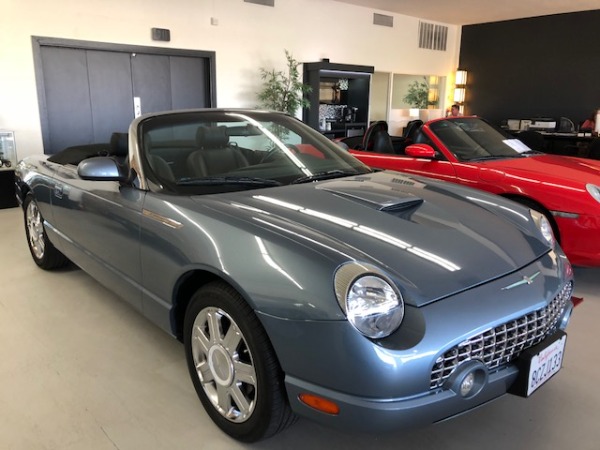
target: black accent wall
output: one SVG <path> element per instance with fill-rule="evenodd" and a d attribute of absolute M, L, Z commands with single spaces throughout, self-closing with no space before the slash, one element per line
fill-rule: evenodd
<path fill-rule="evenodd" d="M 497 123 L 508 118 L 553 117 L 569 117 L 576 125 L 600 107 L 600 10 L 464 26 L 462 32 L 459 67 L 468 71 L 467 91 L 465 103 L 466 114 L 476 114 Z"/>

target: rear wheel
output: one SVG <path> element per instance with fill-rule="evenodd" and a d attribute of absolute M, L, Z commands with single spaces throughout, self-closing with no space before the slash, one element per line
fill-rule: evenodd
<path fill-rule="evenodd" d="M 30 252 L 36 264 L 43 269 L 48 270 L 64 266 L 68 263 L 68 259 L 58 250 L 54 246 L 48 238 L 44 226 L 44 220 L 33 196 L 30 193 L 26 198 L 24 204 L 24 215 L 26 236 Z"/>
<path fill-rule="evenodd" d="M 184 342 L 188 367 L 197 393 L 211 419 L 226 433 L 236 439 L 246 442 L 253 442 L 275 434 L 293 423 L 295 419 L 288 403 L 283 383 L 283 375 L 267 335 L 252 309 L 234 289 L 222 282 L 215 282 L 207 285 L 196 292 L 187 308 L 184 327 Z"/>

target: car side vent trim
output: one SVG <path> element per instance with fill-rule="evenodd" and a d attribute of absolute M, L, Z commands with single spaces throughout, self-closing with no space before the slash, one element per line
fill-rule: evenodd
<path fill-rule="evenodd" d="M 419 21 L 419 48 L 443 51 L 446 51 L 447 47 L 448 30 L 447 26 L 440 25 L 427 22 Z"/>
<path fill-rule="evenodd" d="M 184 227 L 182 223 L 157 213 L 144 208 L 142 211 L 143 216 L 158 222 L 170 228 L 177 229 Z"/>
<path fill-rule="evenodd" d="M 384 15 L 382 14 L 374 13 L 373 16 L 373 24 L 382 26 L 393 27 L 393 16 Z"/>

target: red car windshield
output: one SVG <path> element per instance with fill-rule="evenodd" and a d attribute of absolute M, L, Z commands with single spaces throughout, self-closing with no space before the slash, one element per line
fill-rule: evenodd
<path fill-rule="evenodd" d="M 511 158 L 520 157 L 524 154 L 535 153 L 520 141 L 498 129 L 482 119 L 472 117 L 438 121 L 431 123 L 429 128 L 455 156 L 459 161 L 469 161 L 502 158 Z"/>

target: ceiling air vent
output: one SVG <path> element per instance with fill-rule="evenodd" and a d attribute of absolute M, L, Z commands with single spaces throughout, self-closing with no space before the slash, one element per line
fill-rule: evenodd
<path fill-rule="evenodd" d="M 374 25 L 378 25 L 390 27 L 393 27 L 393 17 L 391 16 L 374 13 L 373 16 L 373 23 Z"/>
<path fill-rule="evenodd" d="M 244 0 L 245 2 L 250 3 L 266 6 L 269 6 L 274 7 L 275 0 Z"/>
<path fill-rule="evenodd" d="M 420 21 L 419 24 L 419 48 L 446 51 L 448 30 L 449 27 Z"/>

